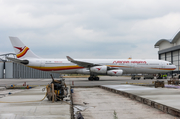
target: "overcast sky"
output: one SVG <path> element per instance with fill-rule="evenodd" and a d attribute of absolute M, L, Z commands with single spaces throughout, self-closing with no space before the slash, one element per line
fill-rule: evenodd
<path fill-rule="evenodd" d="M 154 44 L 159 40 L 164 38 L 168 39 L 172 39 L 180 29 L 180 0 L 0 0 L 0 54 L 5 53 L 14 52 L 9 39 L 9 36 L 19 37 L 34 53 L 41 57 L 48 58 L 64 58 L 68 55 L 74 58 L 108 58 L 125 59 L 131 56 L 132 58 L 157 59 L 158 55 L 158 48 L 154 48 Z"/>

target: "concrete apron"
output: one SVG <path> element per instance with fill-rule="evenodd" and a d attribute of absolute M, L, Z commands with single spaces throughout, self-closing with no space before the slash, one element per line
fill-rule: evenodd
<path fill-rule="evenodd" d="M 6 119 L 23 118 L 31 118 L 35 119 L 37 118 L 50 119 L 48 118 L 55 119 L 60 119 L 58 118 L 65 119 L 69 119 L 71 118 L 70 107 L 71 106 L 66 103 L 61 101 L 55 102 L 53 103 L 46 98 L 42 101 L 39 101 L 44 98 L 46 91 L 42 91 L 42 89 L 46 87 L 39 86 L 31 89 L 20 90 L 18 89 L 16 93 L 9 95 L 4 96 L 6 97 L 0 98 L 0 119 L 3 118 L 1 119 L 8 118 Z M 3 102 L 19 102 L 17 103 L 1 103 Z M 3 93 L 7 93 L 11 90 L 7 90 Z M 30 101 L 28 102 L 23 102 L 25 101 Z"/>
<path fill-rule="evenodd" d="M 126 85 L 101 85 L 103 86 L 99 86 L 102 88 L 118 94 L 124 95 L 125 96 L 143 103 L 155 108 L 156 108 L 164 112 L 175 116 L 180 117 L 180 105 L 179 101 L 180 97 L 180 91 L 179 89 L 175 89 L 159 88 L 153 88 L 140 86 Z"/>
<path fill-rule="evenodd" d="M 7 89 L 4 87 L 0 87 L 0 91 L 3 90 Z"/>

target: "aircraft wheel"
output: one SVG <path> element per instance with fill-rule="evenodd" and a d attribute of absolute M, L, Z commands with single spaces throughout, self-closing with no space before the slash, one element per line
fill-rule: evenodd
<path fill-rule="evenodd" d="M 97 77 L 93 77 L 93 80 L 96 81 L 97 79 Z"/>
<path fill-rule="evenodd" d="M 89 77 L 88 79 L 89 81 L 93 81 L 93 77 Z"/>
<path fill-rule="evenodd" d="M 88 79 L 90 82 L 90 77 Z"/>
<path fill-rule="evenodd" d="M 99 81 L 99 77 L 95 77 L 95 80 Z"/>

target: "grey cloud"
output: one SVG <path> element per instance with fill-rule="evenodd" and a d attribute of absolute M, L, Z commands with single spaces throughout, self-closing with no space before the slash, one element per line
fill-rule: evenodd
<path fill-rule="evenodd" d="M 175 33 L 178 29 L 180 24 L 179 0 L 145 0 L 125 0 L 127 1 L 117 0 L 112 1 L 108 0 L 100 0 L 96 1 L 88 0 L 87 1 L 81 0 L 67 0 L 69 1 L 49 0 L 15 0 L 5 0 L 0 2 L 0 33 L 1 31 L 0 40 L 4 45 L 0 44 L 1 48 L 0 51 L 6 52 L 13 51 L 9 41 L 7 42 L 9 36 L 13 35 L 18 37 L 30 47 L 37 54 L 44 57 L 63 57 L 69 54 L 76 57 L 95 58 L 114 58 L 118 57 L 124 58 L 133 54 L 136 58 L 140 57 L 157 58 L 157 49 L 153 49 L 155 42 L 162 38 L 172 38 Z M 6 13 L 2 12 L 6 10 Z"/>

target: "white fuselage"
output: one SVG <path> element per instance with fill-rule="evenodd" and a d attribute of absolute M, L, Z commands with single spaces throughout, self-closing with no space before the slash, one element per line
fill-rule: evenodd
<path fill-rule="evenodd" d="M 89 62 L 94 64 L 105 65 L 105 66 L 112 67 L 118 69 L 123 70 L 123 74 L 130 74 L 143 73 L 147 74 L 152 73 L 156 74 L 159 73 L 164 73 L 172 71 L 176 69 L 176 66 L 167 61 L 157 60 L 153 60 L 135 59 L 76 59 L 79 61 L 85 62 Z M 29 60 L 29 64 L 26 66 L 33 68 L 44 71 L 47 71 L 59 73 L 63 73 L 76 74 L 76 73 L 83 74 L 90 74 L 89 70 L 90 69 L 79 66 L 76 64 L 72 63 L 66 59 L 27 59 Z"/>

